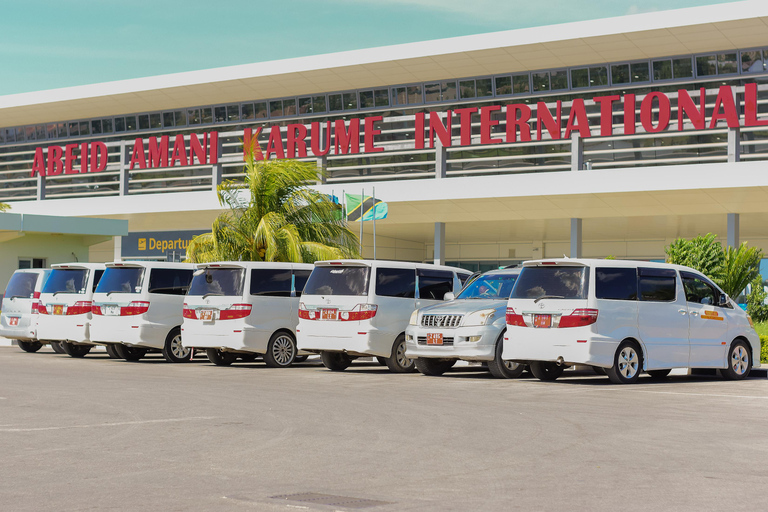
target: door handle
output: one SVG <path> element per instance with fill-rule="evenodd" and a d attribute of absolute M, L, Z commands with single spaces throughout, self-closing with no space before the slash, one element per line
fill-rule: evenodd
<path fill-rule="evenodd" d="M 693 310 L 690 314 L 693 316 L 698 316 L 698 312 L 694 311 Z"/>
<path fill-rule="evenodd" d="M 682 315 L 684 315 L 688 312 L 684 309 L 679 309 L 678 312 Z"/>

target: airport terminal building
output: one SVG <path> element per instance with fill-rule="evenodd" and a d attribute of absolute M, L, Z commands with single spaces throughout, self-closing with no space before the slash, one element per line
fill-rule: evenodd
<path fill-rule="evenodd" d="M 389 216 L 375 224 L 377 258 L 444 262 L 482 270 L 537 257 L 571 256 L 664 259 L 664 248 L 675 238 L 714 232 L 728 245 L 745 241 L 768 252 L 768 2 L 750 1 L 509 31 L 0 97 L 0 200 L 12 204 L 12 213 L 128 220 L 128 230 L 93 239 L 87 250 L 91 262 L 123 258 L 180 259 L 191 236 L 208 230 L 221 209 L 214 189 L 224 180 L 243 180 L 243 142 L 256 135 L 266 157 L 315 161 L 328 171 L 318 189 L 338 196 L 373 192 L 389 206 Z M 42 244 L 25 247 L 20 237 L 15 257 L 53 263 Z M 372 225 L 364 224 L 364 257 L 373 257 Z M 6 281 L 18 262 L 11 258 L 0 271 Z"/>

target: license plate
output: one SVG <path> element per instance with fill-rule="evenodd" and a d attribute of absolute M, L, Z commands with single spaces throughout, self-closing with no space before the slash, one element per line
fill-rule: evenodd
<path fill-rule="evenodd" d="M 120 306 L 114 305 L 107 305 L 102 307 L 103 308 L 103 312 L 105 316 L 120 316 Z"/>
<path fill-rule="evenodd" d="M 441 333 L 428 333 L 427 336 L 427 345 L 443 345 L 443 334 Z"/>
<path fill-rule="evenodd" d="M 534 319 L 533 326 L 539 328 L 551 328 L 551 315 L 547 314 L 545 315 L 537 314 L 534 315 Z"/>
<path fill-rule="evenodd" d="M 338 309 L 322 309 L 321 312 L 321 320 L 337 320 L 338 313 Z"/>
<path fill-rule="evenodd" d="M 63 315 L 64 313 L 63 305 L 54 305 L 53 308 L 53 315 Z"/>
<path fill-rule="evenodd" d="M 10 327 L 11 326 L 17 326 L 19 321 L 19 317 L 9 317 L 8 319 Z"/>
<path fill-rule="evenodd" d="M 199 318 L 204 321 L 213 321 L 214 319 L 214 314 L 213 310 L 200 310 L 198 313 Z"/>

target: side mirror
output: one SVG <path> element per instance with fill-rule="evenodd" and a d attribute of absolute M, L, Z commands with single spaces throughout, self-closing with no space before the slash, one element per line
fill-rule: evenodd
<path fill-rule="evenodd" d="M 455 300 L 455 296 L 453 292 L 449 292 L 445 293 L 443 300 L 446 301 L 451 301 Z"/>
<path fill-rule="evenodd" d="M 719 297 L 718 306 L 724 307 L 728 305 L 728 298 L 726 294 L 725 293 L 721 293 Z"/>

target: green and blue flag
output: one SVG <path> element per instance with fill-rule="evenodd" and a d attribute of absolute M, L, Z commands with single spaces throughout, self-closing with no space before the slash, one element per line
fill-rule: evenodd
<path fill-rule="evenodd" d="M 347 207 L 347 220 L 351 222 L 354 221 L 363 221 L 378 220 L 387 218 L 388 210 L 388 204 L 371 196 L 356 195 L 350 194 L 345 194 Z M 375 208 L 375 216 L 374 213 L 374 206 Z"/>

